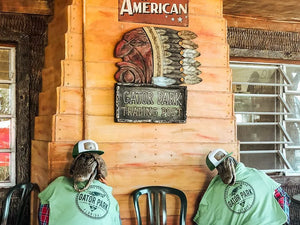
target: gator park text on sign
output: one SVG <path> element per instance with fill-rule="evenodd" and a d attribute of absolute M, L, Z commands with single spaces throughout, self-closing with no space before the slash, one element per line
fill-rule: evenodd
<path fill-rule="evenodd" d="M 160 87 L 149 85 L 145 85 L 125 84 L 117 83 L 115 87 L 115 122 L 138 122 L 161 123 L 182 123 L 186 122 L 186 112 L 187 92 L 185 86 L 167 87 Z"/>
<path fill-rule="evenodd" d="M 144 23 L 163 25 L 180 26 L 188 26 L 188 0 L 174 0 L 170 1 L 160 0 L 119 0 L 119 21 L 129 22 Z"/>

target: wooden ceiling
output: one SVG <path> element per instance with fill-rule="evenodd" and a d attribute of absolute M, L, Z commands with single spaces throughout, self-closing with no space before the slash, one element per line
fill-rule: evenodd
<path fill-rule="evenodd" d="M 280 1 L 268 0 L 223 0 L 223 13 L 226 15 L 250 17 L 279 21 L 296 22 L 300 22 L 300 4 L 299 0 L 284 0 Z"/>

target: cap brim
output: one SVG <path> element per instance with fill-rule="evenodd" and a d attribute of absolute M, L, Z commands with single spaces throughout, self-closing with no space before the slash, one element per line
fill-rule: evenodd
<path fill-rule="evenodd" d="M 93 150 L 94 151 L 85 151 L 81 153 L 95 153 L 100 155 L 104 154 L 104 151 L 98 150 L 97 151 Z"/>
<path fill-rule="evenodd" d="M 225 156 L 223 160 L 232 155 L 234 153 L 232 152 L 230 153 L 229 153 Z"/>
<path fill-rule="evenodd" d="M 233 152 L 229 153 L 225 156 L 222 158 L 222 161 L 221 159 L 219 165 L 221 163 L 227 158 L 233 154 Z"/>
<path fill-rule="evenodd" d="M 75 158 L 79 155 L 85 153 L 95 153 L 99 155 L 105 154 L 103 153 L 105 152 L 100 150 L 96 151 L 94 150 L 92 151 L 86 151 L 76 154 L 72 154 L 73 158 Z"/>

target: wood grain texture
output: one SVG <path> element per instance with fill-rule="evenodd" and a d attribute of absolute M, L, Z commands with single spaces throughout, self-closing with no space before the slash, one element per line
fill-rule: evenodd
<path fill-rule="evenodd" d="M 131 141 L 136 142 L 167 142 L 165 141 L 174 142 L 194 142 L 198 143 L 205 142 L 235 142 L 235 138 L 234 123 L 232 119 L 219 119 L 203 118 L 199 119 L 193 118 L 188 118 L 186 124 L 155 124 L 133 123 L 114 123 L 113 117 L 107 116 L 86 116 L 86 124 L 85 128 L 87 132 L 87 138 L 96 139 L 99 137 L 108 142 L 117 142 L 122 139 L 125 142 Z M 135 131 L 139 129 L 139 133 Z"/>
<path fill-rule="evenodd" d="M 63 87 L 59 87 L 58 89 L 57 87 L 58 97 L 59 101 L 57 109 L 58 114 L 72 114 L 74 115 L 83 113 L 82 105 L 83 103 L 83 93 L 82 88 Z"/>
<path fill-rule="evenodd" d="M 224 15 L 224 17 L 227 21 L 227 26 L 230 27 L 252 28 L 267 30 L 279 31 L 283 31 L 300 32 L 300 24 L 297 22 L 291 22 L 275 21 L 269 20 L 262 18 L 257 18 L 240 16 L 228 15 Z"/>
<path fill-rule="evenodd" d="M 55 88 L 61 84 L 61 73 L 60 66 L 58 67 L 50 66 L 48 67 L 43 69 L 42 72 L 42 92 L 48 91 L 50 90 L 53 92 Z"/>
<path fill-rule="evenodd" d="M 85 34 L 86 62 L 107 61 L 107 60 L 114 61 L 116 60 L 113 54 L 116 43 L 121 40 L 122 35 L 116 35 L 114 31 L 118 30 L 125 33 L 125 32 L 134 28 L 133 24 L 127 23 L 118 23 L 117 13 L 116 10 L 112 10 L 105 8 L 92 6 L 87 8 L 87 14 L 89 15 L 86 20 Z M 214 40 L 223 43 L 225 48 L 226 48 L 225 43 L 226 27 L 226 21 L 220 17 L 217 18 L 213 17 L 206 17 L 199 15 L 190 15 L 191 18 L 194 22 L 190 24 L 189 28 L 199 35 L 199 48 L 200 53 L 206 57 L 205 55 L 211 53 L 215 56 L 220 56 L 215 52 L 225 50 L 225 54 L 227 53 L 227 49 L 222 48 L 212 49 L 217 45 L 210 43 L 209 49 L 206 50 L 207 45 L 205 42 L 205 38 L 210 41 Z M 106 43 L 103 45 L 98 45 L 100 39 L 102 43 Z M 210 23 L 210 27 L 206 25 Z M 203 41 L 203 46 L 200 45 Z M 205 66 L 205 63 L 201 64 Z M 217 64 L 213 66 L 219 66 Z M 142 24 L 138 26 L 143 26 Z"/>
<path fill-rule="evenodd" d="M 98 147 L 106 153 L 102 156 L 106 163 L 108 168 L 118 168 L 137 167 L 142 166 L 149 167 L 162 165 L 169 166 L 205 166 L 205 157 L 213 149 L 222 147 L 229 152 L 234 152 L 237 147 L 237 144 L 225 143 L 204 143 L 200 144 L 184 142 L 180 143 L 137 143 L 133 142 L 127 143 L 119 142 L 121 143 L 104 143 L 100 142 Z M 59 165 L 65 164 L 67 166 L 71 164 L 72 159 L 71 155 L 74 143 L 70 142 L 61 142 L 56 143 L 51 143 L 51 154 L 49 160 L 52 163 L 59 162 Z M 233 155 L 238 158 L 237 152 Z"/>
<path fill-rule="evenodd" d="M 188 92 L 188 100 L 187 104 L 190 106 L 187 115 L 190 117 L 196 117 L 219 118 L 232 118 L 233 111 L 231 107 L 233 99 L 232 94 L 221 92 L 209 92 L 192 90 Z M 107 89 L 91 88 L 86 90 L 85 100 L 87 105 L 86 110 L 87 115 L 103 116 L 109 116 L 114 114 L 114 106 L 115 98 L 113 89 Z M 101 101 L 98 99 L 102 99 Z"/>
<path fill-rule="evenodd" d="M 188 90 L 204 91 L 221 92 L 227 92 L 231 91 L 231 72 L 230 68 L 226 67 L 210 67 L 200 66 L 199 68 L 201 72 L 200 77 L 204 80 L 200 84 L 187 86 Z M 85 67 L 87 79 L 86 80 L 86 84 L 87 88 L 95 88 L 112 89 L 116 81 L 114 79 L 113 74 L 115 74 L 117 70 L 115 63 L 107 62 L 88 62 Z"/>
<path fill-rule="evenodd" d="M 239 16 L 251 17 L 256 18 L 264 18 L 270 20 L 278 21 L 282 21 L 299 22 L 300 18 L 299 12 L 300 10 L 299 1 L 297 0 L 278 1 L 266 0 L 262 1 L 256 0 L 247 1 L 231 0 L 223 0 L 223 10 L 224 14 Z"/>
<path fill-rule="evenodd" d="M 82 89 L 83 83 L 83 76 L 82 61 L 78 60 L 71 60 L 67 59 L 69 60 L 62 60 L 61 63 L 61 74 L 62 86 L 69 87 L 81 87 Z"/>
<path fill-rule="evenodd" d="M 54 89 L 49 89 L 45 91 L 40 93 L 39 96 L 39 103 L 40 101 L 39 108 L 39 114 L 40 116 L 44 116 L 54 114 L 56 113 L 57 105 L 57 91 Z"/>
<path fill-rule="evenodd" d="M 54 124 L 53 131 L 54 129 L 53 137 L 52 141 L 77 141 L 82 139 L 82 134 L 83 124 L 82 115 L 78 115 L 76 114 L 72 115 L 72 114 L 67 115 L 59 114 L 54 116 Z"/>
<path fill-rule="evenodd" d="M 52 116 L 46 115 L 44 116 L 39 116 L 35 117 L 34 136 L 34 140 L 49 141 L 53 140 L 52 139 L 52 130 L 53 120 Z"/>
<path fill-rule="evenodd" d="M 100 149 L 106 153 L 102 156 L 106 163 L 108 168 L 114 168 L 138 167 L 141 165 L 148 167 L 161 165 L 172 166 L 180 165 L 181 166 L 205 166 L 205 157 L 210 151 L 216 148 L 223 148 L 230 152 L 234 152 L 237 147 L 237 143 L 200 143 L 202 144 L 188 142 L 176 143 L 171 142 L 155 143 L 124 142 L 102 142 L 100 137 L 97 142 Z M 72 157 L 72 149 L 75 142 L 51 142 L 51 154 L 49 160 L 54 163 L 57 161 L 61 164 L 71 165 Z M 237 153 L 234 153 L 234 157 L 238 158 Z"/>
<path fill-rule="evenodd" d="M 48 142 L 46 141 L 39 141 L 34 140 L 32 141 L 31 156 L 31 181 L 37 183 L 38 183 L 40 188 L 43 189 L 48 185 L 48 180 L 49 172 L 48 174 L 49 169 L 48 164 L 49 166 L 48 149 Z"/>
<path fill-rule="evenodd" d="M 46 62 L 43 74 L 46 83 L 40 100 L 50 98 L 50 94 L 56 90 L 58 104 L 54 115 L 48 115 L 45 109 L 45 118 L 37 117 L 36 142 L 40 139 L 49 142 L 48 149 L 48 184 L 58 176 L 69 174 L 69 169 L 72 158 L 71 154 L 74 143 L 82 139 L 91 139 L 97 142 L 101 150 L 106 151 L 103 156 L 108 168 L 108 181 L 119 204 L 123 224 L 135 224 L 135 217 L 131 195 L 132 191 L 139 187 L 149 185 L 165 185 L 179 188 L 186 193 L 188 200 L 188 220 L 187 224 L 192 225 L 192 218 L 198 206 L 201 197 L 215 173 L 208 170 L 205 163 L 205 158 L 208 152 L 216 148 L 224 148 L 238 158 L 238 148 L 233 111 L 233 100 L 231 92 L 231 71 L 229 67 L 229 49 L 226 39 L 226 21 L 222 16 L 222 0 L 190 0 L 190 25 L 186 29 L 194 31 L 199 37 L 195 40 L 199 46 L 201 67 L 199 69 L 203 72 L 200 76 L 203 80 L 200 84 L 187 87 L 188 93 L 187 123 L 180 124 L 114 123 L 114 75 L 118 69 L 115 64 L 122 60 L 114 57 L 114 50 L 116 45 L 121 39 L 124 33 L 134 28 L 150 25 L 122 22 L 118 22 L 118 3 L 113 1 L 105 1 L 87 0 L 84 9 L 86 18 L 82 18 L 81 0 L 74 0 L 71 4 L 59 2 L 54 3 L 58 13 L 49 26 L 51 30 L 49 44 L 46 50 Z M 168 206 L 171 211 L 170 223 L 175 220 L 177 216 L 176 207 Z M 47 95 L 45 90 L 48 86 L 52 89 Z M 53 120 L 53 124 L 48 124 L 47 118 Z M 58 20 L 66 20 L 60 26 Z M 43 131 L 50 126 L 51 131 Z M 49 108 L 49 114 L 55 111 Z M 57 50 L 57 58 L 54 57 Z"/>

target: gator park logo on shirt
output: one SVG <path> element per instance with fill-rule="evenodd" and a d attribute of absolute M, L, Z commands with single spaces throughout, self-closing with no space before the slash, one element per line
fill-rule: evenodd
<path fill-rule="evenodd" d="M 89 217 L 96 219 L 104 218 L 107 214 L 110 206 L 110 202 L 108 194 L 104 191 L 104 189 L 98 186 L 92 185 L 91 185 L 87 191 L 81 192 L 77 194 L 76 199 L 76 204 L 80 211 Z"/>
<path fill-rule="evenodd" d="M 235 185 L 231 186 L 228 185 L 225 190 L 224 197 L 227 207 L 232 211 L 238 213 L 244 213 L 250 209 L 253 205 L 255 198 L 255 193 L 253 187 L 249 184 L 243 181 L 237 181 Z"/>

